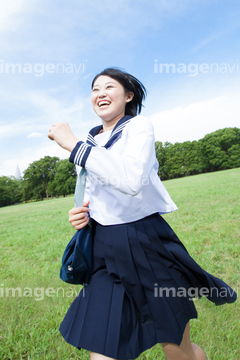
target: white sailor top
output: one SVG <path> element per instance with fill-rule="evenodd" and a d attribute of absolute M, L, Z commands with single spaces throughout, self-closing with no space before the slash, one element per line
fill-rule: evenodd
<path fill-rule="evenodd" d="M 146 118 L 142 116 L 131 117 L 127 115 L 120 119 L 113 130 L 109 132 L 109 138 L 103 147 L 101 139 L 105 138 L 106 134 L 102 137 L 98 134 L 103 126 L 98 126 L 92 129 L 89 134 L 86 142 L 79 141 L 71 153 L 69 160 L 73 163 L 87 169 L 87 180 L 84 200 L 90 200 L 90 217 L 102 225 L 111 225 L 132 222 L 138 220 L 155 213 L 163 214 L 177 210 L 177 207 L 170 197 L 167 191 L 158 176 L 158 162 L 156 158 L 154 131 L 152 123 Z"/>

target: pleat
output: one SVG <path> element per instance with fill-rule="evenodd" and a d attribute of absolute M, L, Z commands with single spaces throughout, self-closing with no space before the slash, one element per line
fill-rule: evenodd
<path fill-rule="evenodd" d="M 119 358 L 119 349 L 122 345 L 122 341 L 124 337 L 126 341 L 132 335 L 129 332 L 129 322 L 134 323 L 132 319 L 134 315 L 133 308 L 129 303 L 126 293 L 121 283 L 113 282 L 107 274 L 100 271 L 97 275 L 93 276 L 91 284 L 85 287 L 73 302 L 70 307 L 60 327 L 60 332 L 67 342 L 78 348 L 82 348 L 112 357 Z M 130 359 L 131 352 L 124 344 L 124 351 Z M 132 317 L 122 315 L 123 310 Z M 123 359 L 126 357 L 124 353 Z"/>
<path fill-rule="evenodd" d="M 165 248 L 162 245 L 161 253 L 159 254 L 151 243 L 150 237 L 148 237 L 145 230 L 144 223 L 141 223 L 129 228 L 129 241 L 132 247 L 132 252 L 134 255 L 134 262 L 138 270 L 139 277 L 141 280 L 141 285 L 144 290 L 148 305 L 149 311 L 148 316 L 153 322 L 157 336 L 158 342 L 171 342 L 180 344 L 185 327 L 190 318 L 197 318 L 197 313 L 195 307 L 192 302 L 185 298 L 180 299 L 176 297 L 162 297 L 154 296 L 154 292 L 155 286 L 165 288 L 173 287 L 175 288 L 179 285 L 176 280 L 172 277 L 171 271 L 168 266 L 172 263 L 169 261 L 162 261 L 168 254 Z M 185 286 L 190 284 L 185 282 Z"/>
<path fill-rule="evenodd" d="M 232 303 L 236 300 L 237 296 L 233 289 L 227 284 L 222 280 L 209 273 L 200 267 L 197 263 L 189 254 L 185 247 L 171 228 L 163 218 L 158 215 L 153 218 L 153 225 L 152 227 L 155 231 L 157 236 L 154 237 L 154 243 L 156 246 L 156 239 L 159 238 L 162 240 L 161 233 L 159 234 L 160 229 L 165 228 L 167 236 L 164 241 L 161 241 L 165 248 L 171 255 L 171 259 L 172 263 L 171 267 L 177 270 L 179 274 L 184 274 L 184 277 L 188 279 L 190 287 L 196 289 L 198 294 L 200 294 L 202 288 L 208 289 L 208 292 L 205 292 L 206 296 L 209 300 L 213 302 L 217 305 L 221 305 L 227 303 Z M 162 226 L 159 226 L 159 218 L 162 223 Z"/>
<path fill-rule="evenodd" d="M 60 327 L 60 331 L 66 341 L 78 348 L 82 348 L 117 359 L 135 359 L 144 351 L 152 347 L 157 343 L 168 342 L 180 345 L 186 325 L 190 319 L 197 318 L 197 313 L 191 296 L 175 296 L 171 293 L 159 295 L 159 289 L 177 289 L 182 288 L 187 290 L 193 287 L 198 289 L 215 287 L 217 292 L 207 297 L 218 305 L 236 300 L 236 294 L 226 283 L 203 270 L 191 257 L 172 229 L 160 215 L 155 214 L 142 220 L 126 224 L 106 226 L 93 222 L 93 254 L 92 275 L 89 283 L 72 303 Z M 219 296 L 219 289 L 229 290 L 225 296 Z"/>

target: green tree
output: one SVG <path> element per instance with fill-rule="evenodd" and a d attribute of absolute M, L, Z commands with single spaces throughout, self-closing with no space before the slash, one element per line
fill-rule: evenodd
<path fill-rule="evenodd" d="M 159 177 L 163 180 L 165 180 L 169 178 L 168 175 L 165 165 L 167 160 L 167 156 L 168 148 L 169 148 L 173 145 L 171 143 L 167 142 L 163 143 L 159 141 L 158 140 L 155 144 L 156 155 L 159 165 L 158 173 Z"/>
<path fill-rule="evenodd" d="M 203 139 L 199 140 L 199 144 L 200 148 L 201 158 L 204 165 L 204 171 L 214 171 L 227 169 L 240 166 L 239 160 L 240 154 L 240 129 L 236 128 L 224 128 L 226 129 L 221 129 L 207 135 Z"/>
<path fill-rule="evenodd" d="M 52 185 L 53 185 L 54 193 L 65 196 L 69 194 L 70 194 L 74 193 L 76 180 L 76 170 L 75 165 L 69 162 L 69 160 L 65 159 L 66 160 L 61 160 L 57 163 L 56 172 Z"/>
<path fill-rule="evenodd" d="M 233 144 L 229 149 L 228 151 L 229 155 L 229 160 L 228 162 L 231 168 L 240 167 L 240 144 Z"/>
<path fill-rule="evenodd" d="M 22 181 L 20 180 L 15 179 L 14 177 L 9 177 L 4 176 L 0 177 L 0 207 L 1 207 L 14 204 L 20 202 L 22 197 Z"/>
<path fill-rule="evenodd" d="M 39 199 L 43 199 L 45 195 L 48 200 L 49 196 L 49 188 L 52 192 L 51 182 L 52 184 L 54 177 L 56 173 L 57 164 L 59 161 L 59 157 L 54 157 L 46 156 L 41 159 L 30 164 L 28 168 L 24 172 L 24 180 L 27 181 L 27 185 L 25 187 L 28 193 L 31 192 L 33 193 L 36 200 Z"/>
<path fill-rule="evenodd" d="M 186 141 L 188 142 L 171 144 L 172 143 L 166 142 L 164 145 L 160 142 L 156 142 L 156 154 L 159 164 L 159 177 L 163 180 L 185 176 L 196 174 L 201 172 L 202 168 L 201 160 L 199 154 L 197 141 L 192 141 L 194 142 Z"/>

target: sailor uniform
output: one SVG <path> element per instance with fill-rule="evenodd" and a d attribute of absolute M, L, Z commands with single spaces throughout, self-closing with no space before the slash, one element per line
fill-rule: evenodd
<path fill-rule="evenodd" d="M 90 214 L 93 219 L 103 225 L 111 225 L 135 221 L 157 212 L 162 214 L 177 210 L 177 207 L 172 200 L 158 176 L 158 163 L 155 153 L 155 143 L 153 125 L 149 120 L 142 116 L 137 116 L 131 119 L 130 116 L 124 116 L 120 121 L 112 132 L 105 146 L 96 146 L 96 139 L 93 137 L 100 131 L 101 127 L 94 128 L 90 133 L 88 137 L 87 143 L 79 142 L 71 153 L 70 160 L 76 164 L 86 168 L 88 176 L 87 184 L 89 188 L 88 200 L 90 200 Z M 101 139 L 104 133 L 96 136 Z"/>
<path fill-rule="evenodd" d="M 124 116 L 111 132 L 99 134 L 101 126 L 91 130 L 86 142 L 79 142 L 71 153 L 70 161 L 87 169 L 87 179 L 85 200 L 90 200 L 90 215 L 92 220 L 93 240 L 93 265 L 91 279 L 71 305 L 60 327 L 60 331 L 66 341 L 78 348 L 82 348 L 117 359 L 135 359 L 144 351 L 157 343 L 168 342 L 180 345 L 186 325 L 190 319 L 198 317 L 192 298 L 193 294 L 190 290 L 195 289 L 194 295 L 205 296 L 217 305 L 235 302 L 236 294 L 226 283 L 203 270 L 190 256 L 182 243 L 160 214 L 177 210 L 177 208 L 157 175 L 158 166 L 155 153 L 155 144 L 153 128 L 151 122 L 141 116 L 132 117 Z"/>

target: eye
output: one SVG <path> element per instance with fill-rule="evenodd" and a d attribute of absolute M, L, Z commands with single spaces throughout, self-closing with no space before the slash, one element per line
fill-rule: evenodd
<path fill-rule="evenodd" d="M 107 89 L 112 88 L 114 87 L 112 85 L 108 85 L 107 88 Z"/>
<path fill-rule="evenodd" d="M 97 88 L 94 88 L 93 87 L 92 92 L 96 92 L 100 89 Z"/>

